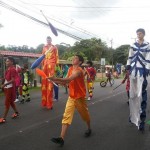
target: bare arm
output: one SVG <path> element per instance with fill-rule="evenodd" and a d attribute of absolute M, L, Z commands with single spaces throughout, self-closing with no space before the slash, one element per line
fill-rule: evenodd
<path fill-rule="evenodd" d="M 56 83 L 64 85 L 67 84 L 81 75 L 81 71 L 77 70 L 78 71 L 74 71 L 70 77 L 63 78 L 59 78 L 53 77 L 47 78 L 55 82 Z"/>

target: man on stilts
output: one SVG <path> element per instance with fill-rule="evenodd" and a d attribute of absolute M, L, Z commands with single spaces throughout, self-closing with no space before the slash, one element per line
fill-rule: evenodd
<path fill-rule="evenodd" d="M 43 54 L 47 53 L 46 54 L 45 58 L 42 63 L 42 69 L 47 76 L 48 77 L 54 76 L 55 72 L 55 67 L 57 63 L 58 65 L 59 60 L 58 51 L 57 47 L 52 44 L 51 41 L 52 43 L 52 38 L 48 36 L 47 39 L 47 46 L 46 44 L 43 48 L 42 54 Z M 48 109 L 53 109 L 53 84 L 46 79 L 42 78 L 42 106 L 47 108 Z"/>
<path fill-rule="evenodd" d="M 148 74 L 149 76 L 150 66 L 150 44 L 144 40 L 145 32 L 145 30 L 141 28 L 136 31 L 138 40 L 132 45 L 129 51 L 129 55 L 127 63 L 127 68 L 130 72 L 130 97 L 129 101 L 130 113 L 130 122 L 134 123 L 138 128 L 138 130 L 143 131 L 145 127 L 146 112 L 147 100 L 147 83 L 148 85 L 147 78 Z"/>

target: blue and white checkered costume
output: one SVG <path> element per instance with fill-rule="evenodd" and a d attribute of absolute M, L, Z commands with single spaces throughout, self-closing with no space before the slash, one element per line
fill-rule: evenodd
<path fill-rule="evenodd" d="M 143 129 L 144 129 L 146 114 L 147 98 L 147 76 L 149 75 L 150 67 L 150 45 L 148 42 L 144 41 L 143 42 L 141 45 L 137 42 L 136 42 L 130 47 L 128 60 L 127 61 L 127 66 L 130 66 L 130 97 L 129 101 L 130 107 L 130 121 L 136 125 L 140 130 Z"/>

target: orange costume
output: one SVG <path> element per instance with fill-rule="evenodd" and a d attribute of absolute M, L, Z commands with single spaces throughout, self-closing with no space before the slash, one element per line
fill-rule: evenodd
<path fill-rule="evenodd" d="M 62 124 L 69 124 L 69 126 L 72 122 L 73 117 L 75 109 L 75 107 L 78 111 L 83 120 L 87 122 L 88 121 L 90 121 L 90 118 L 87 106 L 86 100 L 85 96 L 86 98 L 86 89 L 84 81 L 84 75 L 83 71 L 81 67 L 79 67 L 75 69 L 78 70 L 82 72 L 81 76 L 80 76 L 77 78 L 73 80 L 69 83 L 69 95 L 65 110 L 64 114 L 63 115 Z M 73 70 L 74 71 L 73 67 L 69 67 L 71 68 L 68 71 L 68 77 L 72 75 Z"/>
<path fill-rule="evenodd" d="M 56 46 L 52 45 L 45 45 L 43 48 L 42 54 L 43 54 L 48 50 L 50 50 L 46 55 L 42 63 L 42 68 L 44 72 L 47 76 L 48 77 L 54 76 L 55 72 L 55 66 L 59 61 L 58 50 Z M 52 109 L 53 105 L 53 84 L 46 79 L 42 79 L 42 106 L 49 108 L 47 109 Z"/>

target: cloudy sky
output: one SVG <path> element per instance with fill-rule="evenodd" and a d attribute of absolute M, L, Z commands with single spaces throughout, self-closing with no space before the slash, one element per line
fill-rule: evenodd
<path fill-rule="evenodd" d="M 64 31 L 68 33 L 83 39 L 95 37 L 100 38 L 104 41 L 110 46 L 111 40 L 113 40 L 113 47 L 119 46 L 123 44 L 130 44 L 135 40 L 136 36 L 135 32 L 137 28 L 144 28 L 146 31 L 146 35 L 145 39 L 150 42 L 150 20 L 149 16 L 150 12 L 150 1 L 148 0 L 97 0 L 54 0 L 56 1 L 48 0 L 0 0 L 0 23 L 4 26 L 0 30 L 0 45 L 14 45 L 18 46 L 27 45 L 36 48 L 39 44 L 44 43 L 47 36 L 50 35 L 53 39 L 53 43 L 56 44 L 62 43 L 62 42 L 73 45 L 76 39 L 71 38 L 58 32 L 59 35 L 56 37 L 53 35 L 49 28 L 38 23 L 30 19 L 10 10 L 8 10 L 12 7 L 41 21 L 47 23 L 45 19 L 41 14 L 40 10 L 42 10 L 48 19 L 55 27 Z M 5 8 L 9 6 L 9 9 Z"/>

